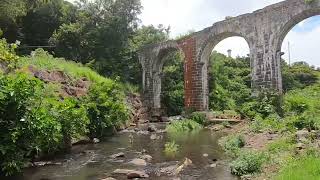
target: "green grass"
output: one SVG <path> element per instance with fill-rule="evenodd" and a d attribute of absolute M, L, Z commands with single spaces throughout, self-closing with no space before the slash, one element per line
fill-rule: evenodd
<path fill-rule="evenodd" d="M 100 75 L 96 72 L 89 68 L 79 63 L 77 63 L 73 61 L 66 61 L 65 59 L 59 58 L 54 58 L 53 56 L 46 52 L 40 49 L 37 49 L 33 56 L 21 57 L 18 62 L 18 66 L 22 68 L 27 67 L 31 65 L 41 70 L 60 70 L 66 73 L 72 77 L 72 78 L 77 79 L 85 77 L 89 79 L 91 82 L 102 83 L 100 82 L 113 81 Z"/>
<path fill-rule="evenodd" d="M 279 175 L 275 177 L 275 180 L 319 180 L 320 178 L 320 158 L 311 156 L 307 156 L 309 157 L 304 157 L 299 159 L 293 160 L 288 162 L 286 166 L 282 169 L 280 171 Z"/>

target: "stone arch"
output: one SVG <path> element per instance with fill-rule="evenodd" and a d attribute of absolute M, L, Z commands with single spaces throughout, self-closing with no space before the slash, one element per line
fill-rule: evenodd
<path fill-rule="evenodd" d="M 226 31 L 228 32 L 224 32 L 217 35 L 213 35 L 208 38 L 207 39 L 203 44 L 198 55 L 198 61 L 203 65 L 202 68 L 201 72 L 202 80 L 202 86 L 203 92 L 202 96 L 203 102 L 205 109 L 209 109 L 209 93 L 208 74 L 208 70 L 210 55 L 211 55 L 214 48 L 222 41 L 230 37 L 239 37 L 244 38 L 247 43 L 249 47 L 250 53 L 250 58 L 251 56 L 251 44 L 249 40 L 243 33 L 239 32 L 232 32 Z"/>
<path fill-rule="evenodd" d="M 320 15 L 320 7 L 312 9 L 308 9 L 298 14 L 293 17 L 289 18 L 289 21 L 284 24 L 280 29 L 279 38 L 277 39 L 276 48 L 277 52 L 281 52 L 281 47 L 284 40 L 286 36 L 294 26 L 295 26 L 304 20 L 310 18 L 314 16 Z"/>
<path fill-rule="evenodd" d="M 152 66 L 153 88 L 153 108 L 156 112 L 160 112 L 161 106 L 161 102 L 162 82 L 162 75 L 163 67 L 165 63 L 167 58 L 171 53 L 176 52 L 180 52 L 184 57 L 184 54 L 182 50 L 176 42 L 172 41 L 163 46 L 157 50 L 156 57 L 154 62 Z"/>

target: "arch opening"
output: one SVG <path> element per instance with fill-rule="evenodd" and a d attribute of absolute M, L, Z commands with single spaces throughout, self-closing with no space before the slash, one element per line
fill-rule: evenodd
<path fill-rule="evenodd" d="M 294 19 L 286 25 L 282 35 L 281 40 L 278 45 L 279 51 L 281 50 L 282 54 L 281 59 L 281 66 L 283 90 L 285 92 L 298 88 L 303 88 L 307 86 L 311 85 L 317 82 L 317 76 L 314 72 L 316 70 L 320 71 L 320 54 L 318 53 L 320 38 L 320 11 L 317 13 L 308 14 L 312 17 L 305 16 Z"/>
<path fill-rule="evenodd" d="M 173 48 L 172 47 L 161 50 L 158 55 L 157 60 L 154 65 L 154 104 L 155 108 L 160 110 L 160 116 L 167 116 L 180 115 L 184 107 L 184 77 L 183 73 L 184 67 L 183 69 L 184 57 L 183 52 L 178 48 Z"/>
<path fill-rule="evenodd" d="M 209 57 L 207 66 L 208 82 L 208 105 L 210 110 L 217 111 L 237 111 L 237 107 L 240 107 L 251 95 L 251 80 L 250 51 L 249 44 L 246 39 L 240 36 L 231 36 L 233 37 L 228 37 L 216 43 L 213 47 Z"/>

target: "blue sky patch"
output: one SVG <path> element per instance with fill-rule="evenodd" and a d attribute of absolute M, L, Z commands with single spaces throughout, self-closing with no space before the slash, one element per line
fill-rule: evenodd
<path fill-rule="evenodd" d="M 293 27 L 292 31 L 300 33 L 309 32 L 320 26 L 320 15 L 316 16 L 314 16 L 307 19 L 300 23 Z"/>

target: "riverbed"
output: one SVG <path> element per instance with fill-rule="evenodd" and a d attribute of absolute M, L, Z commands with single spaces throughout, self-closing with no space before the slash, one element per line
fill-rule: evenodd
<path fill-rule="evenodd" d="M 146 172 L 151 180 L 166 180 L 170 179 L 193 180 L 234 180 L 239 179 L 230 173 L 227 158 L 220 146 L 218 144 L 218 139 L 225 134 L 204 129 L 198 132 L 177 137 L 170 136 L 164 132 L 153 133 L 145 131 L 136 132 L 130 131 L 119 133 L 97 144 L 78 145 L 73 148 L 71 153 L 66 155 L 61 156 L 52 161 L 54 165 L 50 165 L 25 169 L 23 175 L 13 180 L 92 180 L 103 179 L 109 177 L 113 177 L 117 179 L 127 179 L 127 177 L 116 176 L 113 171 L 117 169 L 127 169 L 138 170 Z M 166 168 L 181 164 L 187 158 L 191 160 L 192 164 L 185 168 L 177 175 L 171 175 L 161 171 Z M 165 142 L 174 142 L 179 145 L 179 152 L 174 156 L 169 156 L 164 152 Z M 142 154 L 151 156 L 152 160 L 148 162 L 146 166 L 138 166 L 127 163 L 133 159 L 141 157 Z M 109 156 L 122 152 L 125 157 L 117 158 L 113 158 Z"/>

